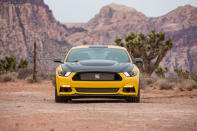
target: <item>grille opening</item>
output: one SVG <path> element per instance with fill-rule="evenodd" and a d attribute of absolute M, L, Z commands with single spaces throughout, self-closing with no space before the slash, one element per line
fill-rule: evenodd
<path fill-rule="evenodd" d="M 72 92 L 72 89 L 70 88 L 60 87 L 60 92 Z"/>
<path fill-rule="evenodd" d="M 106 72 L 79 72 L 81 73 L 77 73 L 72 79 L 74 81 L 121 81 L 122 79 L 122 78 L 118 73 Z"/>
<path fill-rule="evenodd" d="M 118 92 L 119 88 L 75 88 L 77 92 L 90 93 L 113 93 Z"/>
<path fill-rule="evenodd" d="M 129 93 L 134 92 L 135 92 L 135 88 L 123 88 L 123 92 Z"/>

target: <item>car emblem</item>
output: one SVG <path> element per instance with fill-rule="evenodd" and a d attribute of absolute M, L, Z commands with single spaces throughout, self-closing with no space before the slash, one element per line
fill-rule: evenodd
<path fill-rule="evenodd" d="M 100 79 L 100 74 L 95 74 L 95 79 Z"/>

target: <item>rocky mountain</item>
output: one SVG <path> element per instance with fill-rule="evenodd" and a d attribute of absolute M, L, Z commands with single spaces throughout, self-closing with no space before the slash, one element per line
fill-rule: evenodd
<path fill-rule="evenodd" d="M 168 66 L 172 73 L 175 67 L 186 69 L 192 72 L 192 71 L 197 70 L 197 12 L 197 8 L 190 5 L 181 6 L 174 10 L 163 16 L 154 18 L 148 17 L 132 8 L 121 5 L 114 4 L 110 4 L 102 8 L 98 14 L 87 23 L 83 27 L 87 30 L 86 35 L 84 32 L 75 34 L 69 36 L 68 41 L 72 43 L 81 44 L 115 44 L 113 40 L 117 37 L 124 37 L 131 32 L 140 33 L 142 32 L 146 34 L 152 30 L 158 31 L 162 30 L 166 33 L 167 37 L 172 37 L 173 39 L 174 45 L 171 51 L 169 51 L 167 55 L 163 61 L 162 60 L 161 66 Z M 89 37 L 94 38 L 94 41 L 87 39 L 91 38 Z"/>
<path fill-rule="evenodd" d="M 1 58 L 8 55 L 14 55 L 18 58 L 27 58 L 30 62 L 30 67 L 32 64 L 33 58 L 33 43 L 36 42 L 37 44 L 38 66 L 39 64 L 38 70 L 46 71 L 51 70 L 53 64 L 51 60 L 55 57 L 61 56 L 65 56 L 65 52 L 67 48 L 72 46 L 66 41 L 66 37 L 70 34 L 74 33 L 75 31 L 79 32 L 84 30 L 77 28 L 72 28 L 68 29 L 65 25 L 63 25 L 56 21 L 51 11 L 47 5 L 41 0 L 0 0 L 0 56 Z"/>
<path fill-rule="evenodd" d="M 67 49 L 75 45 L 98 44 L 115 44 L 113 40 L 117 37 L 125 37 L 129 32 L 141 33 L 147 33 L 153 29 L 157 31 L 164 30 L 168 37 L 172 37 L 174 42 L 174 46 L 171 51 L 170 50 L 161 64 L 163 66 L 169 66 L 172 72 L 174 67 L 178 67 L 192 71 L 196 70 L 197 62 L 197 8 L 189 5 L 183 6 L 176 9 L 161 17 L 151 18 L 146 16 L 140 12 L 130 7 L 122 6 L 124 5 L 111 4 L 103 7 L 98 14 L 87 23 L 77 23 L 61 24 L 60 22 L 56 21 L 49 7 L 41 0 L 0 0 L 0 58 L 1 58 L 7 55 L 14 55 L 18 58 L 27 58 L 30 62 L 30 66 L 32 66 L 33 47 L 33 43 L 37 42 L 38 62 L 38 69 L 42 71 L 53 71 L 55 66 L 52 61 L 53 57 L 64 57 Z"/>

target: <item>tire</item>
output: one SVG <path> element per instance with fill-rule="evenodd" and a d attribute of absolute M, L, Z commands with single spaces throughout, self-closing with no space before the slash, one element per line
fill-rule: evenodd
<path fill-rule="evenodd" d="M 140 86 L 139 84 L 138 92 L 138 96 L 134 97 L 131 96 L 127 98 L 127 102 L 134 103 L 140 103 Z"/>
<path fill-rule="evenodd" d="M 55 90 L 55 102 L 57 103 L 70 102 L 72 101 L 72 99 L 68 97 L 62 96 L 58 96 L 57 94 L 56 81 L 57 80 L 54 80 Z"/>
<path fill-rule="evenodd" d="M 65 102 L 65 100 L 64 96 L 58 96 L 57 93 L 57 88 L 55 88 L 55 101 L 56 103 L 60 103 Z"/>

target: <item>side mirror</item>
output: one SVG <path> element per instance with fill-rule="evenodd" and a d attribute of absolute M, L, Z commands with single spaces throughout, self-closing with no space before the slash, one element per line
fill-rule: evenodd
<path fill-rule="evenodd" d="M 135 58 L 135 62 L 136 64 L 140 63 L 143 64 L 143 59 L 141 58 Z"/>
<path fill-rule="evenodd" d="M 57 63 L 63 63 L 60 58 L 54 58 L 54 60 L 53 61 Z"/>

